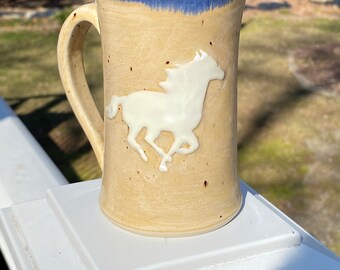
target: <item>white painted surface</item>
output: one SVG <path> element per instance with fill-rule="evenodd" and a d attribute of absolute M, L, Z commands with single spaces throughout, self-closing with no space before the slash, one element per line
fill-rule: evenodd
<path fill-rule="evenodd" d="M 239 215 L 232 221 L 222 228 L 209 233 L 198 236 L 181 238 L 154 238 L 136 235 L 123 230 L 114 225 L 102 214 L 98 203 L 99 191 L 101 182 L 97 180 L 55 188 L 48 191 L 47 198 L 52 208 L 56 210 L 59 220 L 63 223 L 75 246 L 90 269 L 134 269 L 138 268 L 149 269 L 193 269 L 252 256 L 267 252 L 293 247 L 300 244 L 300 234 L 286 222 L 269 209 L 246 190 L 242 190 L 245 200 L 245 204 Z"/>
<path fill-rule="evenodd" d="M 216 231 L 199 236 L 184 238 L 155 238 L 140 236 L 121 230 L 107 220 L 100 212 L 97 200 L 100 181 L 97 180 L 54 188 L 47 196 L 49 203 L 44 199 L 17 204 L 11 207 L 0 210 L 0 228 L 7 246 L 12 255 L 15 266 L 11 269 L 73 270 L 84 269 L 98 269 L 102 270 L 123 269 L 218 269 L 239 270 L 258 269 L 273 270 L 282 269 L 287 270 L 298 269 L 319 270 L 323 269 L 332 270 L 340 269 L 339 258 L 307 233 L 273 206 L 264 201 L 246 185 L 242 181 L 242 191 L 247 195 L 242 212 L 231 223 Z"/>
<path fill-rule="evenodd" d="M 9 265 L 11 270 L 16 269 L 24 270 L 33 269 L 41 269 L 52 270 L 56 269 L 65 270 L 69 269 L 76 270 L 81 270 L 86 269 L 77 252 L 71 243 L 63 228 L 52 211 L 49 207 L 45 199 L 41 199 L 23 203 L 15 204 L 10 208 L 0 209 L 0 229 L 7 237 L 6 242 L 6 246 L 12 256 L 13 260 Z"/>
<path fill-rule="evenodd" d="M 11 270 L 21 270 L 32 269 L 32 265 L 30 263 L 29 259 L 26 254 L 21 235 L 16 228 L 16 225 L 12 218 L 10 212 L 10 208 L 2 208 L 0 211 L 0 229 L 2 236 L 0 239 L 0 244 L 1 250 L 8 265 Z"/>
<path fill-rule="evenodd" d="M 340 259 L 336 254 L 331 251 L 317 239 L 298 224 L 290 218 L 268 201 L 268 200 L 258 193 L 252 188 L 243 181 L 240 182 L 242 190 L 243 189 L 245 189 L 252 194 L 260 201 L 270 209 L 280 218 L 284 220 L 300 233 L 302 240 L 303 245 L 305 245 L 318 252 L 337 261 L 340 261 Z M 339 268 L 340 270 L 340 265 Z"/>
<path fill-rule="evenodd" d="M 200 268 L 207 270 L 255 270 L 340 270 L 340 263 L 336 259 L 332 259 L 303 244 L 299 246 L 267 253 L 259 254 L 255 256 L 233 261 L 210 266 L 211 267 Z"/>
<path fill-rule="evenodd" d="M 5 102 L 0 97 L 0 208 L 9 206 L 16 202 L 20 202 L 38 198 L 44 198 L 46 189 L 51 187 L 69 183 L 64 177 L 33 137 L 17 116 L 13 112 Z"/>
<path fill-rule="evenodd" d="M 41 199 L 28 202 L 16 204 L 11 207 L 11 211 L 12 217 L 16 224 L 18 230 L 22 236 L 22 243 L 25 249 L 27 257 L 29 258 L 34 269 L 70 269 L 85 270 L 86 268 L 77 252 L 73 247 L 63 228 L 59 222 L 45 199 Z"/>

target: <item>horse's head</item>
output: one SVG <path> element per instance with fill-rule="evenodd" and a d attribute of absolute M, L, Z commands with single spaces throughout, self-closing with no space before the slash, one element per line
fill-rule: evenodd
<path fill-rule="evenodd" d="M 205 52 L 202 50 L 198 51 L 200 52 L 196 52 L 196 55 L 194 59 L 194 62 L 200 63 L 200 68 L 204 69 L 204 73 L 208 75 L 210 80 L 212 80 L 216 79 L 220 80 L 224 79 L 225 74 L 223 70 L 220 68 L 215 60 Z"/>
<path fill-rule="evenodd" d="M 218 66 L 216 61 L 204 51 L 200 50 L 199 52 L 196 52 L 196 56 L 191 62 L 183 64 L 176 64 L 176 68 L 170 68 L 166 69 L 167 76 L 167 80 L 159 83 L 159 84 L 167 93 L 174 92 L 181 92 L 186 91 L 188 87 L 193 87 L 193 84 L 197 83 L 198 85 L 197 89 L 200 89 L 200 83 L 205 82 L 207 83 L 211 80 L 220 80 L 224 79 L 225 74 L 223 70 Z"/>

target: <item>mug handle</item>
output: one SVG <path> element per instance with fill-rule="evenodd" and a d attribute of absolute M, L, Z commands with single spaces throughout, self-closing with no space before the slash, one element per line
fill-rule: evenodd
<path fill-rule="evenodd" d="M 100 167 L 103 171 L 104 147 L 104 123 L 96 106 L 88 86 L 84 71 L 83 56 L 83 47 L 86 35 L 92 24 L 100 34 L 100 31 L 95 3 L 90 3 L 82 6 L 73 11 L 65 21 L 60 31 L 57 49 L 59 71 L 62 83 L 71 106 L 75 114 L 91 144 Z"/>

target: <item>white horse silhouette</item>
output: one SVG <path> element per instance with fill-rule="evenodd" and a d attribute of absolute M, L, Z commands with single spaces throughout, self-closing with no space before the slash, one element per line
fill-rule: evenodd
<path fill-rule="evenodd" d="M 216 79 L 222 80 L 224 77 L 224 72 L 217 64 L 215 60 L 203 51 L 200 50 L 192 61 L 188 63 L 179 65 L 172 69 L 166 69 L 167 75 L 167 80 L 158 84 L 165 90 L 165 93 L 150 91 L 136 91 L 127 96 L 112 96 L 110 103 L 106 109 L 108 118 L 114 118 L 118 110 L 118 105 L 122 106 L 123 121 L 129 126 L 129 132 L 127 140 L 130 146 L 138 151 L 142 159 L 147 161 L 148 159 L 142 147 L 137 143 L 136 138 L 142 128 L 147 128 L 147 133 L 144 139 L 163 157 L 159 169 L 161 171 L 168 171 L 166 163 L 171 161 L 173 153 L 188 154 L 193 152 L 199 147 L 198 140 L 193 131 L 199 124 L 201 120 L 203 111 L 203 105 L 209 82 Z M 155 143 L 156 138 L 160 135 L 161 131 L 168 131 L 173 133 L 175 139 L 170 149 L 167 153 Z M 185 145 L 189 147 L 182 147 Z"/>

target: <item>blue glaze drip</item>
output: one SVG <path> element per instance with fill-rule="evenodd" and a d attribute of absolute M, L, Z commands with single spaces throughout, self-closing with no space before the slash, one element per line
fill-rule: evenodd
<path fill-rule="evenodd" d="M 120 0 L 127 2 L 136 2 L 145 4 L 151 8 L 159 10 L 160 9 L 179 11 L 184 13 L 193 14 L 197 14 L 217 7 L 221 7 L 230 3 L 233 0 Z"/>

